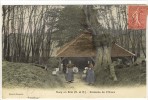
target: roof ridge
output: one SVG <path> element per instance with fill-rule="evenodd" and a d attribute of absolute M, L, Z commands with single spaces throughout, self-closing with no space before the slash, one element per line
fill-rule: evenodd
<path fill-rule="evenodd" d="M 115 43 L 117 46 L 123 49 L 129 53 L 135 56 L 135 54 L 122 47 L 116 43 Z"/>
<path fill-rule="evenodd" d="M 70 42 L 65 44 L 63 47 L 56 51 L 60 53 L 57 54 L 57 56 L 67 49 L 67 48 L 77 41 L 78 39 L 84 35 L 85 34 L 81 34 L 75 38 Z M 58 51 L 61 50 L 60 52 Z"/>

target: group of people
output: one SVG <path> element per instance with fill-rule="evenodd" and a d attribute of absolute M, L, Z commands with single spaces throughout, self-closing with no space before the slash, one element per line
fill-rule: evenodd
<path fill-rule="evenodd" d="M 78 72 L 78 69 L 75 68 L 74 63 L 73 65 L 71 61 L 70 60 L 66 67 L 66 81 L 70 83 L 72 83 L 74 80 L 74 72 Z M 94 71 L 94 67 L 92 63 L 90 62 L 89 61 L 87 68 L 86 70 L 85 68 L 86 72 L 85 75 L 86 73 L 86 78 L 85 79 L 86 81 L 89 85 L 94 84 L 95 76 Z"/>

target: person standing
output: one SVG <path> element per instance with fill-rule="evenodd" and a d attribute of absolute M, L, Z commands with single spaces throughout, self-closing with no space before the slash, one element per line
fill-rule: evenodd
<path fill-rule="evenodd" d="M 86 81 L 88 84 L 89 85 L 94 84 L 95 77 L 94 68 L 92 67 L 94 67 L 92 63 L 90 63 L 87 70 L 86 75 Z"/>
<path fill-rule="evenodd" d="M 66 81 L 69 82 L 73 82 L 74 80 L 74 75 L 73 70 L 74 64 L 70 63 L 72 62 L 70 60 L 66 67 Z"/>

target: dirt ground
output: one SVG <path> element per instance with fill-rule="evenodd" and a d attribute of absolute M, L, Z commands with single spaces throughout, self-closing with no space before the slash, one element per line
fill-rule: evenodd
<path fill-rule="evenodd" d="M 34 99 L 39 98 L 115 98 L 119 97 L 126 98 L 142 98 L 146 97 L 146 86 L 134 87 L 113 87 L 107 88 L 97 87 L 91 86 L 86 83 L 81 79 L 80 75 L 75 75 L 75 79 L 73 83 L 69 83 L 65 82 L 66 87 L 64 88 L 45 89 L 29 88 L 13 88 L 9 89 L 7 88 L 3 88 L 3 98 L 30 98 Z"/>

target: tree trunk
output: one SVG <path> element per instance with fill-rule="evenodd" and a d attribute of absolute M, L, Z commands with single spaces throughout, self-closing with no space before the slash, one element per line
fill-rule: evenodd
<path fill-rule="evenodd" d="M 86 18 L 86 22 L 90 30 L 93 35 L 93 42 L 95 46 L 97 53 L 96 51 L 95 67 L 95 72 L 97 80 L 102 78 L 100 78 L 102 75 L 102 71 L 105 74 L 106 72 L 107 74 L 106 70 L 105 73 L 104 72 L 104 70 L 108 68 L 110 66 L 111 62 L 111 44 L 110 46 L 111 40 L 111 36 L 109 32 L 108 33 L 104 33 L 103 28 L 98 29 L 98 27 L 97 27 L 99 24 L 97 17 L 97 13 L 98 13 L 97 11 L 93 9 L 93 6 L 84 6 L 84 11 Z M 115 80 L 116 75 L 115 74 L 115 70 L 110 70 L 113 71 L 115 77 L 114 78 Z M 107 24 L 108 26 L 108 30 L 110 29 L 109 24 Z M 113 24 L 114 24 L 113 20 L 112 23 Z M 107 17 L 106 20 L 108 20 Z M 117 78 L 116 79 L 117 81 Z"/>
<path fill-rule="evenodd" d="M 103 58 L 102 60 L 103 56 L 103 48 L 101 47 L 97 47 L 97 50 L 95 62 L 95 70 L 98 74 L 103 68 L 101 67 L 103 60 L 102 62 Z"/>
<path fill-rule="evenodd" d="M 137 57 L 140 57 L 141 53 L 139 52 L 141 52 L 140 39 L 140 34 L 141 34 L 143 33 L 138 33 L 136 34 L 137 36 Z"/>
<path fill-rule="evenodd" d="M 104 46 L 102 47 L 97 47 L 97 52 L 96 59 L 95 68 L 99 70 L 98 71 L 101 69 L 107 69 L 107 68 L 111 63 L 111 54 L 110 50 L 111 52 L 111 47 Z M 98 66 L 104 66 L 102 68 Z"/>
<path fill-rule="evenodd" d="M 107 68 L 111 63 L 111 47 L 110 46 L 108 47 L 109 46 L 104 46 L 103 49 L 104 50 L 103 55 L 103 61 L 102 59 L 103 62 L 102 64 L 106 70 Z"/>
<path fill-rule="evenodd" d="M 107 71 L 105 70 L 109 69 L 110 75 L 107 77 L 111 76 L 115 82 L 116 80 L 117 82 L 117 77 L 115 73 L 115 68 L 114 70 L 115 65 L 113 63 L 112 65 L 111 56 L 111 47 L 109 46 L 103 46 L 101 47 L 97 47 L 97 51 L 95 64 L 95 68 L 96 78 L 100 78 L 102 73 L 103 72 L 107 73 Z"/>
<path fill-rule="evenodd" d="M 143 30 L 141 30 L 140 38 L 141 36 L 141 38 L 140 42 L 141 48 L 145 58 L 146 58 L 146 54 L 145 49 L 143 45 Z M 144 39 L 145 40 L 146 40 L 145 37 L 146 38 L 144 34 Z M 144 31 L 144 33 L 145 33 L 145 32 Z"/>

